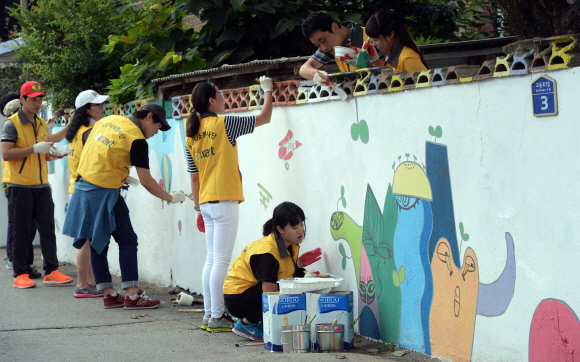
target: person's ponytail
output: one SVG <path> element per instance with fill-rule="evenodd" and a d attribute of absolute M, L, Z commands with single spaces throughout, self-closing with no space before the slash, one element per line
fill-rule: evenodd
<path fill-rule="evenodd" d="M 200 127 L 200 120 L 195 109 L 194 108 L 188 117 L 187 121 L 186 132 L 186 136 L 191 138 L 195 136 L 198 132 Z"/>
<path fill-rule="evenodd" d="M 274 224 L 273 219 L 269 219 L 263 226 L 263 236 L 267 236 L 271 234 L 274 230 Z"/>
<path fill-rule="evenodd" d="M 192 92 L 191 101 L 193 108 L 188 118 L 186 128 L 186 137 L 194 137 L 199 132 L 200 124 L 200 119 L 198 115 L 202 115 L 207 112 L 208 112 L 210 104 L 209 99 L 216 97 L 217 89 L 213 83 L 207 82 L 196 84 Z"/>

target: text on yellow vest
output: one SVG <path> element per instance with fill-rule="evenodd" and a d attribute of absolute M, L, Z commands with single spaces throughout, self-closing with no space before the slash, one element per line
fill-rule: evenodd
<path fill-rule="evenodd" d="M 87 181 L 98 186 L 105 188 L 120 188 L 128 175 L 131 163 L 130 152 L 133 141 L 140 139 L 145 139 L 140 128 L 127 118 L 123 116 L 112 115 L 101 119 L 94 127 L 83 148 L 80 159 L 78 169 L 78 175 Z"/>
<path fill-rule="evenodd" d="M 198 133 L 192 137 L 186 137 L 186 146 L 192 157 L 199 173 L 199 181 L 200 185 L 199 198 L 200 205 L 209 201 L 226 200 L 237 200 L 241 203 L 244 199 L 238 160 L 237 141 L 233 147 L 227 136 L 225 128 L 225 117 L 219 117 L 209 116 L 201 119 Z"/>
<path fill-rule="evenodd" d="M 238 294 L 242 293 L 247 289 L 256 285 L 257 281 L 252 271 L 250 264 L 250 259 L 253 255 L 270 254 L 274 256 L 279 263 L 278 276 L 278 280 L 285 278 L 292 277 L 295 272 L 295 265 L 299 251 L 299 246 L 295 244 L 290 245 L 291 250 L 290 255 L 282 260 L 273 232 L 265 237 L 247 245 L 241 255 L 236 258 L 224 282 L 223 290 L 224 294 Z"/>
<path fill-rule="evenodd" d="M 82 125 L 77 131 L 73 139 L 69 144 L 68 161 L 69 168 L 71 177 L 70 178 L 70 185 L 68 191 L 71 195 L 74 191 L 74 186 L 76 179 L 78 175 L 78 168 L 82 151 L 84 147 L 82 140 L 83 134 L 94 127 L 90 122 L 88 126 Z"/>
<path fill-rule="evenodd" d="M 38 153 L 34 153 L 20 160 L 5 161 L 2 158 L 2 182 L 18 185 L 39 185 L 48 183 L 48 179 L 46 158 L 46 154 Z M 43 141 L 47 141 L 47 135 L 48 135 L 46 122 L 42 118 L 35 116 L 36 122 L 36 129 L 31 121 L 25 125 L 22 124 L 17 112 L 5 120 L 11 120 L 17 131 L 18 135 L 18 139 L 14 146 L 17 148 L 26 148 Z"/>

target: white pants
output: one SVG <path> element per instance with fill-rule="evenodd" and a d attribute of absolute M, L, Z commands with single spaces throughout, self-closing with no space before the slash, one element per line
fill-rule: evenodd
<path fill-rule="evenodd" d="M 221 201 L 218 203 L 205 203 L 200 205 L 201 212 L 204 220 L 206 233 L 207 255 L 202 277 L 205 313 L 213 318 L 221 318 L 224 312 L 223 284 L 228 272 L 228 269 L 237 232 L 239 219 L 239 215 L 238 200 L 234 201 Z"/>

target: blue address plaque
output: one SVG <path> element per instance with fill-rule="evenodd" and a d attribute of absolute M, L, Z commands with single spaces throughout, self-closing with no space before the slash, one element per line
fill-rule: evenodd
<path fill-rule="evenodd" d="M 549 116 L 554 116 L 558 114 L 557 93 L 556 82 L 554 79 L 544 75 L 539 77 L 532 82 L 531 91 L 532 89 L 533 108 L 534 116 L 538 117 Z"/>

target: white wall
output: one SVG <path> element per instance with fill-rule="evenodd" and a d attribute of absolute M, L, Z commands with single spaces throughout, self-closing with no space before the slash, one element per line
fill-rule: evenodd
<path fill-rule="evenodd" d="M 324 252 L 322 261 L 313 265 L 316 269 L 344 276 L 346 281 L 340 289 L 358 290 L 354 264 L 350 259 L 343 271 L 339 243 L 330 234 L 330 221 L 344 186 L 347 206 L 338 205 L 338 210 L 346 213 L 359 225 L 363 225 L 367 184 L 371 187 L 382 211 L 389 184 L 393 184 L 393 164 L 416 155 L 418 164 L 425 163 L 425 142 L 435 140 L 428 132 L 429 126 L 442 126 L 443 136 L 436 141 L 447 146 L 457 235 L 461 241 L 458 226 L 461 221 L 470 237 L 462 246 L 461 254 L 471 247 L 477 258 L 479 283 L 490 284 L 499 278 L 506 264 L 506 231 L 514 239 L 516 268 L 515 291 L 506 312 L 496 318 L 477 315 L 474 326 L 466 322 L 461 328 L 472 329 L 473 347 L 469 346 L 468 355 L 438 353 L 443 357 L 459 360 L 490 361 L 527 360 L 532 317 L 539 303 L 546 298 L 562 299 L 572 311 L 580 312 L 579 264 L 580 200 L 577 184 L 580 179 L 578 103 L 577 89 L 580 82 L 580 72 L 577 68 L 544 73 L 557 80 L 559 113 L 556 117 L 535 118 L 532 113 L 531 83 L 539 74 L 385 94 L 376 94 L 346 100 L 275 108 L 271 123 L 240 139 L 238 145 L 246 201 L 240 205 L 240 222 L 233 258 L 240 254 L 245 245 L 261 237 L 261 227 L 279 202 L 293 201 L 306 212 L 308 235 L 302 246 L 303 252 L 320 246 Z M 162 285 L 177 285 L 201 293 L 201 275 L 206 252 L 204 238 L 196 229 L 192 202 L 161 207 L 161 202 L 139 187 L 130 190 L 127 199 L 134 228 L 139 237 L 139 266 L 141 279 Z M 160 152 L 170 155 L 173 170 L 171 190 L 190 190 L 180 130 L 176 129 L 164 145 L 151 147 L 151 171 L 155 179 L 161 179 Z M 55 216 L 63 227 L 68 180 L 63 163 L 57 163 L 55 175 L 50 176 L 56 207 Z M 288 171 L 278 155 L 279 144 L 289 129 L 293 132 L 293 140 L 302 143 L 288 162 Z M 350 129 L 359 119 L 368 123 L 370 137 L 367 144 L 352 139 Z M 69 238 L 58 235 L 59 259 L 74 262 L 74 252 Z M 265 187 L 273 197 L 266 209 L 261 204 L 258 183 Z M 116 244 L 112 243 L 109 261 L 115 273 L 119 273 Z M 184 223 L 180 236 L 177 221 Z M 174 128 L 181 128 L 182 122 L 173 122 Z M 477 295 L 477 287 L 467 292 Z M 452 333 L 432 329 L 432 333 Z M 239 115 L 256 114 L 242 111 Z M 579 332 L 571 337 L 580 339 Z"/>

